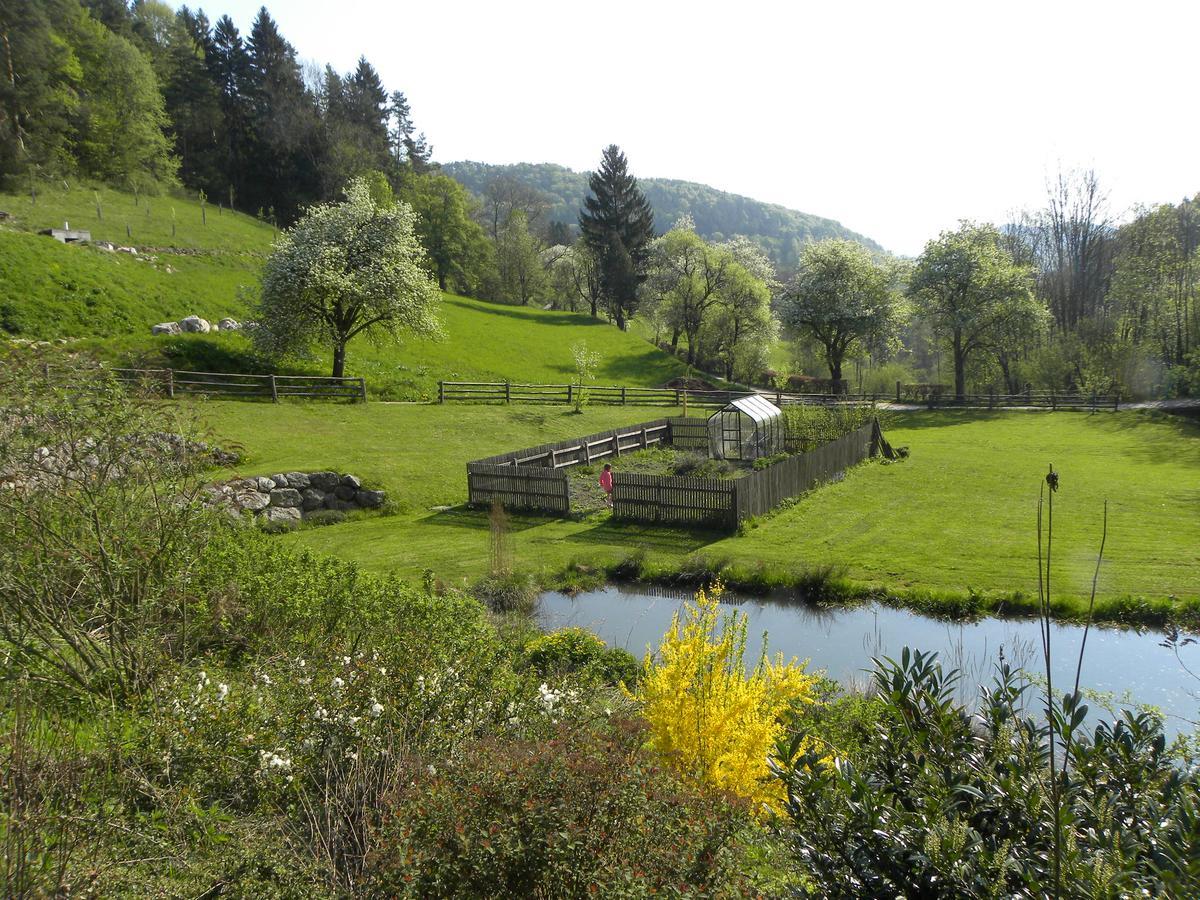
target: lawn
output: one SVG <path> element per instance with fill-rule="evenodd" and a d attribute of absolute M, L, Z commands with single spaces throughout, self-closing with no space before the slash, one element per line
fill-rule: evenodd
<path fill-rule="evenodd" d="M 739 571 L 803 572 L 835 565 L 857 584 L 878 586 L 898 595 L 964 596 L 970 591 L 1036 593 L 1035 513 L 1039 487 L 1050 463 L 1062 474 L 1055 500 L 1055 593 L 1073 599 L 1086 596 L 1099 543 L 1104 501 L 1109 500 L 1108 540 L 1099 596 L 1197 599 L 1200 583 L 1200 427 L 1145 411 L 1104 414 L 997 412 L 920 412 L 896 417 L 888 435 L 893 444 L 910 446 L 911 457 L 896 464 L 868 463 L 736 536 L 612 524 L 604 513 L 576 521 L 514 516 L 513 541 L 518 565 L 548 578 L 573 562 L 613 563 L 641 550 L 649 571 L 677 570 L 693 553 L 730 563 Z M 353 472 L 388 490 L 401 507 L 398 513 L 298 533 L 283 539 L 355 559 L 371 570 L 395 570 L 411 578 L 430 568 L 445 581 L 469 581 L 484 574 L 489 560 L 486 515 L 465 509 L 465 462 L 484 455 L 664 415 L 660 409 L 593 408 L 580 415 L 545 407 L 256 405 L 225 402 L 207 404 L 202 411 L 218 434 L 245 447 L 244 473 L 328 467 Z"/>

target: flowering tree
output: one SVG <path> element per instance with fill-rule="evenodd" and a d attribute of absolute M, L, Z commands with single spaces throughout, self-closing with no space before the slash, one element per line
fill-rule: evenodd
<path fill-rule="evenodd" d="M 677 612 L 660 648 L 657 662 L 648 653 L 635 698 L 643 704 L 643 714 L 650 726 L 650 744 L 676 771 L 756 802 L 778 808 L 784 799 L 783 785 L 770 777 L 769 758 L 785 730 L 780 718 L 795 704 L 814 702 L 815 677 L 805 673 L 803 665 L 764 658 L 748 675 L 744 663 L 747 617 L 733 612 L 720 621 L 719 600 L 723 590 L 719 583 L 709 591 L 700 590 L 694 604 L 686 605 L 686 620 L 682 622 Z"/>
<path fill-rule="evenodd" d="M 281 235 L 264 270 L 257 316 L 256 343 L 267 353 L 282 355 L 307 351 L 315 344 L 333 345 L 333 377 L 343 376 L 347 343 L 361 333 L 377 339 L 398 339 L 402 332 L 431 336 L 440 332 L 435 310 L 441 296 L 427 269 L 427 259 L 415 232 L 415 216 L 408 204 L 375 200 L 365 179 L 355 179 L 348 185 L 344 203 L 318 205 L 308 210 L 300 221 Z"/>

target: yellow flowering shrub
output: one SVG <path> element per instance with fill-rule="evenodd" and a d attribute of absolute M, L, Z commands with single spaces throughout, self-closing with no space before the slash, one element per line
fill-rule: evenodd
<path fill-rule="evenodd" d="M 778 808 L 784 799 L 783 785 L 769 775 L 768 758 L 785 729 L 780 717 L 794 704 L 814 702 L 815 676 L 808 675 L 794 659 L 785 663 L 781 654 L 773 661 L 764 656 L 750 673 L 744 665 L 747 619 L 744 613 L 719 614 L 719 600 L 724 588 L 718 583 L 686 605 L 684 622 L 677 612 L 656 658 L 648 653 L 636 694 L 631 695 L 642 704 L 643 714 L 650 726 L 650 745 L 678 772 L 751 800 L 757 809 Z"/>

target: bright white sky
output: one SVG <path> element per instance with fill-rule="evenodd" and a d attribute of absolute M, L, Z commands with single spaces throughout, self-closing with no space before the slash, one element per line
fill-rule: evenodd
<path fill-rule="evenodd" d="M 836 219 L 900 254 L 916 255 L 927 240 L 964 218 L 1001 222 L 1013 210 L 1042 205 L 1047 178 L 1062 168 L 1095 167 L 1119 216 L 1138 203 L 1175 202 L 1200 190 L 1200 80 L 1197 75 L 1200 3 L 1087 0 L 912 2 L 684 2 L 607 0 L 603 2 L 383 2 L 379 0 L 278 0 L 267 7 L 302 58 L 348 70 L 365 54 L 391 89 L 405 90 L 418 128 L 429 135 L 437 161 L 554 162 L 582 171 L 596 166 L 602 147 L 615 141 L 627 153 L 634 175 L 685 179 Z M 209 0 L 210 19 L 228 11 L 245 35 L 261 0 Z"/>

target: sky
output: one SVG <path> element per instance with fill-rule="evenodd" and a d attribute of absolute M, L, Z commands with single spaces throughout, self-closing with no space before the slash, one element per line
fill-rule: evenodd
<path fill-rule="evenodd" d="M 1072 0 L 923 2 L 836 0 L 697 2 L 464 2 L 400 3 L 369 0 L 278 0 L 267 7 L 301 58 L 347 71 L 365 54 L 389 88 L 406 92 L 417 127 L 429 136 L 436 161 L 553 162 L 581 171 L 595 168 L 604 145 L 620 144 L 635 176 L 685 179 L 836 220 L 902 255 L 918 255 L 925 243 L 964 218 L 999 223 L 1044 203 L 1047 182 L 1061 170 L 1095 169 L 1117 220 L 1128 218 L 1137 204 L 1173 202 L 1200 192 L 1200 110 L 1197 100 L 1197 47 L 1200 40 L 1200 2 L 1076 2 Z M 245 35 L 262 0 L 208 0 L 211 20 L 227 12 Z"/>

